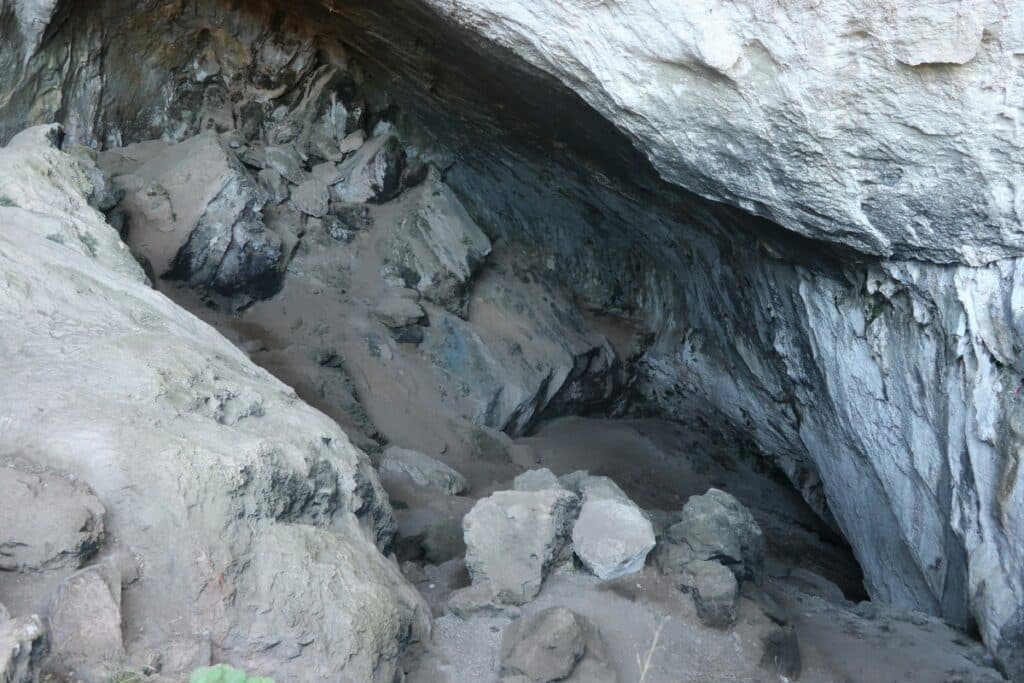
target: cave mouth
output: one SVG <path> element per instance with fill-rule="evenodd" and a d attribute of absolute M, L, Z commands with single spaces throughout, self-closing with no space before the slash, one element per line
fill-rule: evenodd
<path fill-rule="evenodd" d="M 777 267 L 787 277 L 846 278 L 846 266 L 869 258 L 800 237 L 737 209 L 709 202 L 664 182 L 624 135 L 564 87 L 505 53 L 451 27 L 415 2 L 303 4 L 298 12 L 283 12 L 270 2 L 245 9 L 210 2 L 176 15 L 153 6 L 129 10 L 112 3 L 65 3 L 43 42 L 43 50 L 80 46 L 79 36 L 121 11 L 132 18 L 122 29 L 94 29 L 109 42 L 102 66 L 105 87 L 95 92 L 74 73 L 61 85 L 70 94 L 51 114 L 63 123 L 71 143 L 84 143 L 108 186 L 99 203 L 161 292 L 211 325 L 336 423 L 380 466 L 390 445 L 429 453 L 468 478 L 467 496 L 437 496 L 381 468 L 399 528 L 391 551 L 442 620 L 448 592 L 466 587 L 459 522 L 475 501 L 508 487 L 518 474 L 544 466 L 559 476 L 580 470 L 611 478 L 651 517 L 667 525 L 689 498 L 718 487 L 749 507 L 767 539 L 767 574 L 830 606 L 802 622 L 800 634 L 818 654 L 838 632 L 914 630 L 912 617 L 878 616 L 885 606 L 852 606 L 869 598 L 862 570 L 832 513 L 821 479 L 785 421 L 800 422 L 793 397 L 746 392 L 743 375 L 786 359 L 720 355 L 695 310 L 717 319 L 726 334 L 762 302 L 747 300 L 748 274 Z M 558 578 L 551 599 L 585 596 L 610 609 L 585 587 Z M 733 382 L 714 382 L 696 366 L 709 358 L 737 372 Z M 814 654 L 810 665 L 847 673 L 848 660 L 823 664 Z M 16 107 L 6 109 L 0 132 L 10 131 Z M 725 265 L 732 273 L 719 281 L 707 276 Z M 644 616 L 672 613 L 664 604 Z M 24 89 L 14 103 L 35 101 Z"/>

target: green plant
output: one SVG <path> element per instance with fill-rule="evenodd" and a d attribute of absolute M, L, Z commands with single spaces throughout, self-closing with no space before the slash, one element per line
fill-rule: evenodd
<path fill-rule="evenodd" d="M 245 672 L 226 665 L 217 665 L 210 667 L 203 667 L 195 670 L 190 676 L 189 683 L 274 683 L 273 679 L 266 677 L 248 677 Z"/>

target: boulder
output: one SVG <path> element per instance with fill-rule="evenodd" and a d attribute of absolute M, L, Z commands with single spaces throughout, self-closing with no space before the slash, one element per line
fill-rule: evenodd
<path fill-rule="evenodd" d="M 5 227 L 0 233 L 5 276 L 0 283 L 0 426 L 0 452 L 23 454 L 42 467 L 72 476 L 90 488 L 107 509 L 104 554 L 130 550 L 145 571 L 122 590 L 123 646 L 129 659 L 161 653 L 166 678 L 182 681 L 213 645 L 218 660 L 287 683 L 309 680 L 311 670 L 326 679 L 391 683 L 404 644 L 427 636 L 429 608 L 381 551 L 390 545 L 397 524 L 368 456 L 354 447 L 335 422 L 300 400 L 293 390 L 259 367 L 220 334 L 146 285 L 145 273 L 100 214 L 87 205 L 70 157 L 36 143 L 0 150 L 0 171 L 5 191 L 21 202 L 43 189 L 49 200 L 30 211 L 1 208 Z M 3 585 L 8 604 L 23 603 L 46 585 L 29 576 Z M 95 256 L 77 239 L 46 239 L 58 224 L 66 235 L 89 235 Z M 110 608 L 117 596 L 104 596 L 89 566 L 86 578 Z M 104 639 L 102 647 L 116 650 L 116 640 Z"/>
<path fill-rule="evenodd" d="M 122 631 L 121 598 L 121 575 L 109 564 L 87 567 L 70 576 L 61 584 L 52 600 L 49 610 L 49 625 L 52 653 L 58 668 L 87 681 L 100 681 L 111 672 L 108 667 L 117 665 L 125 656 Z"/>
<path fill-rule="evenodd" d="M 434 490 L 447 495 L 456 495 L 464 492 L 469 485 L 463 475 L 436 459 L 421 452 L 390 445 L 382 454 L 379 467 L 382 474 L 394 474 L 406 476 L 418 486 Z"/>
<path fill-rule="evenodd" d="M 520 675 L 535 683 L 544 683 L 566 679 L 573 671 L 586 650 L 586 636 L 581 617 L 565 607 L 552 607 L 533 615 L 520 618 L 510 624 L 503 633 L 501 651 L 501 675 L 506 676 Z"/>
<path fill-rule="evenodd" d="M 377 303 L 373 310 L 374 316 L 387 327 L 393 330 L 400 330 L 407 327 L 417 325 L 425 320 L 426 315 L 422 307 L 412 298 L 397 296 L 388 296 Z"/>
<path fill-rule="evenodd" d="M 705 625 L 714 628 L 727 628 L 735 624 L 738 595 L 738 583 L 734 574 L 725 566 L 717 562 L 704 560 L 697 560 L 688 564 L 679 576 L 680 588 L 691 593 L 698 616 Z"/>
<path fill-rule="evenodd" d="M 308 176 L 305 170 L 301 157 L 292 145 L 286 144 L 284 145 L 272 145 L 264 148 L 265 160 L 266 167 L 275 171 L 293 185 L 298 185 L 304 182 Z"/>
<path fill-rule="evenodd" d="M 38 616 L 34 615 L 11 619 L 5 615 L 0 605 L 0 683 L 36 683 L 39 678 L 41 664 L 47 653 L 46 631 L 42 621 Z"/>
<path fill-rule="evenodd" d="M 289 199 L 290 193 L 290 189 L 288 184 L 284 179 L 276 170 L 266 168 L 261 170 L 256 174 L 261 187 L 267 193 L 269 200 L 275 204 L 279 204 Z"/>
<path fill-rule="evenodd" d="M 437 170 L 432 168 L 425 181 L 408 192 L 403 201 L 413 204 L 391 234 L 387 244 L 386 263 L 395 279 L 418 291 L 427 299 L 457 315 L 465 317 L 470 282 L 491 251 L 490 241 L 449 188 L 442 181 Z"/>
<path fill-rule="evenodd" d="M 514 489 L 520 491 L 536 491 L 563 488 L 557 477 L 547 468 L 540 468 L 526 471 L 514 478 L 513 485 Z"/>
<path fill-rule="evenodd" d="M 126 194 L 118 207 L 127 217 L 127 240 L 133 251 L 148 262 L 158 277 L 185 281 L 193 287 L 211 290 L 225 296 L 268 297 L 280 288 L 285 259 L 281 238 L 264 225 L 261 212 L 269 196 L 219 136 L 209 131 L 174 145 L 145 143 L 107 152 L 99 157 L 100 167 L 114 176 L 113 183 Z"/>
<path fill-rule="evenodd" d="M 405 162 L 405 151 L 398 139 L 390 130 L 385 129 L 370 139 L 340 165 L 339 170 L 342 179 L 332 187 L 332 198 L 340 202 L 355 204 L 371 202 L 380 203 L 393 198 L 400 189 L 400 182 Z"/>
<path fill-rule="evenodd" d="M 473 583 L 486 583 L 499 603 L 519 605 L 536 596 L 547 573 L 556 563 L 569 558 L 568 542 L 573 521 L 578 510 L 578 497 L 568 491 L 547 490 L 543 491 L 500 491 L 477 502 L 464 519 L 463 525 L 467 549 L 466 564 Z"/>
<path fill-rule="evenodd" d="M 104 506 L 88 486 L 81 481 L 31 463 L 27 460 L 0 457 L 0 544 L 0 572 L 22 572 L 79 568 L 98 550 L 104 536 Z M 0 587 L 5 581 L 0 573 Z"/>
<path fill-rule="evenodd" d="M 731 495 L 720 490 L 712 488 L 703 495 L 691 496 L 683 507 L 681 520 L 669 528 L 668 535 L 671 542 L 685 545 L 697 559 L 718 561 L 730 567 L 738 579 L 759 580 L 763 569 L 765 549 L 765 543 L 762 531 L 750 511 Z"/>

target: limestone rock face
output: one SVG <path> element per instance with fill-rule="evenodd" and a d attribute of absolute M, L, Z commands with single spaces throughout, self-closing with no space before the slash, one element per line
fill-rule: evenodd
<path fill-rule="evenodd" d="M 629 137 L 665 179 L 706 197 L 745 208 L 803 235 L 845 244 L 872 254 L 979 264 L 1018 253 L 1024 244 L 1021 226 L 1024 147 L 1014 143 L 1014 122 L 1020 114 L 1022 78 L 1018 55 L 1024 36 L 1016 2 L 980 0 L 966 6 L 955 0 L 903 0 L 885 5 L 842 2 L 827 6 L 715 1 L 698 5 L 632 0 L 602 3 L 567 3 L 557 0 L 492 3 L 487 0 L 427 0 L 428 4 L 455 23 L 481 35 L 566 84 Z"/>
<path fill-rule="evenodd" d="M 4 271 L 0 283 L 0 426 L 0 449 L 87 484 L 107 510 L 103 554 L 123 552 L 137 559 L 141 576 L 124 587 L 124 600 L 117 602 L 121 587 L 108 588 L 111 606 L 119 604 L 126 655 L 156 651 L 192 663 L 213 644 L 223 661 L 286 681 L 347 678 L 380 682 L 393 680 L 402 644 L 426 635 L 427 612 L 418 595 L 377 548 L 387 546 L 396 528 L 390 507 L 366 455 L 356 449 L 334 422 L 300 401 L 293 391 L 256 366 L 219 334 L 147 286 L 143 272 L 102 216 L 86 204 L 89 176 L 34 129 L 0 152 L 0 186 L 13 205 L 0 205 L 0 248 Z M 0 573 L 0 592 L 21 603 L 40 589 Z"/>

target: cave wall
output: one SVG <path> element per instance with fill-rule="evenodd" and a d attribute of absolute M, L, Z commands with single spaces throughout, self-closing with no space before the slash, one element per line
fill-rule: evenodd
<path fill-rule="evenodd" d="M 579 65 L 547 72 L 461 15 L 456 22 L 414 2 L 308 2 L 289 5 L 191 0 L 174 4 L 112 2 L 37 4 L 0 0 L 1 66 L 15 76 L 0 96 L 0 140 L 33 121 L 61 120 L 73 140 L 100 147 L 155 137 L 180 139 L 205 128 L 233 127 L 247 102 L 273 116 L 273 100 L 322 60 L 356 60 L 374 97 L 366 108 L 394 115 L 494 238 L 519 241 L 575 291 L 586 308 L 626 319 L 650 334 L 639 385 L 649 404 L 667 413 L 711 411 L 725 415 L 772 457 L 818 510 L 833 517 L 854 547 L 873 597 L 938 613 L 962 625 L 976 620 L 986 641 L 1013 672 L 1024 667 L 1015 651 L 1024 627 L 1024 549 L 1015 532 L 1024 520 L 1018 457 L 1021 430 L 1020 259 L 1006 258 L 980 265 L 885 259 L 893 251 L 854 235 L 848 239 L 802 225 L 801 231 L 828 241 L 806 240 L 742 211 L 699 198 L 664 179 L 673 158 L 656 156 L 654 166 L 637 149 L 660 134 L 677 150 L 686 150 L 686 136 L 670 125 L 635 136 L 635 119 L 573 93 L 580 86 Z M 694 188 L 707 195 L 715 187 L 712 173 Z M 990 256 L 1012 252 L 1012 241 L 998 241 Z M 718 196 L 756 209 L 726 189 Z M 875 221 L 900 221 L 904 211 Z"/>

